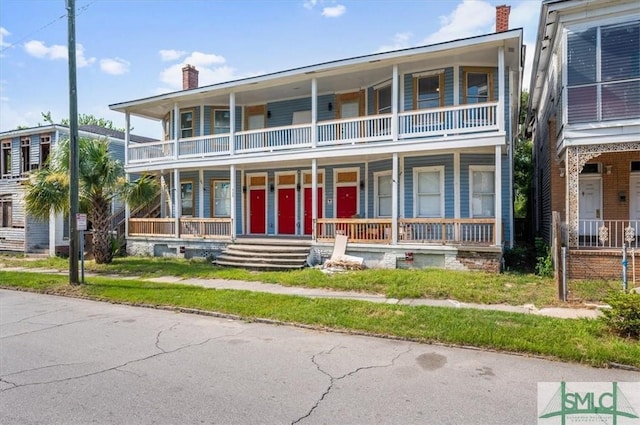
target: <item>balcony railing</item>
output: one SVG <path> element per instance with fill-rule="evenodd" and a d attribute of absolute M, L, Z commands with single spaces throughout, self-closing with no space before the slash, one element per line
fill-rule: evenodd
<path fill-rule="evenodd" d="M 487 219 L 440 219 L 415 218 L 411 219 L 399 219 L 399 242 L 414 243 L 462 244 L 463 245 L 491 245 L 495 244 L 496 237 L 495 232 L 495 219 L 491 218 Z"/>
<path fill-rule="evenodd" d="M 344 218 L 338 219 L 331 219 L 323 218 L 317 220 L 317 227 L 316 240 L 326 242 L 333 241 L 337 235 L 346 235 L 351 243 L 374 243 L 387 244 L 391 242 L 391 237 L 392 219 L 348 219 Z"/>
<path fill-rule="evenodd" d="M 441 137 L 471 133 L 488 132 L 496 132 L 500 129 L 497 102 L 469 105 L 462 105 L 404 112 L 398 114 L 398 140 L 405 140 L 422 137 Z M 317 122 L 317 146 L 323 147 L 350 144 L 369 144 L 393 141 L 393 114 L 384 114 Z M 311 124 L 296 125 L 238 132 L 234 133 L 233 150 L 234 155 L 310 148 L 313 144 Z M 178 141 L 177 159 L 216 157 L 231 155 L 230 134 L 217 134 L 182 139 Z M 171 161 L 176 159 L 174 139 L 162 142 L 130 144 L 128 150 L 128 163 L 133 164 Z"/>
<path fill-rule="evenodd" d="M 625 242 L 629 248 L 639 248 L 638 238 L 640 227 L 640 220 L 579 220 L 578 231 L 578 248 L 582 249 L 589 248 L 621 249 Z"/>
<path fill-rule="evenodd" d="M 178 220 L 180 233 L 176 235 L 175 228 L 175 218 L 129 218 L 129 236 L 156 237 L 172 237 L 195 238 L 205 238 L 230 239 L 232 222 L 230 218 L 199 218 L 183 217 Z"/>

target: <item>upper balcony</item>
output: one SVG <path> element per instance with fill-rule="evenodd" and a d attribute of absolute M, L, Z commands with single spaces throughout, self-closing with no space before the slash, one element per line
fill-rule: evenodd
<path fill-rule="evenodd" d="M 500 122 L 497 112 L 498 102 L 488 102 L 483 104 L 463 105 L 398 113 L 396 124 L 392 124 L 394 120 L 393 114 L 385 114 L 345 119 L 323 121 L 316 124 L 307 124 L 284 126 L 236 132 L 233 136 L 233 144 L 231 134 L 227 133 L 167 140 L 159 142 L 129 145 L 128 154 L 128 164 L 133 165 L 140 164 L 161 163 L 198 158 L 221 157 L 235 155 L 239 156 L 253 153 L 266 154 L 278 151 L 292 151 L 320 147 L 328 147 L 346 145 L 370 146 L 375 144 L 409 140 L 418 138 L 437 141 L 444 137 L 478 133 L 498 133 L 500 129 Z M 392 134 L 397 127 L 397 135 Z"/>
<path fill-rule="evenodd" d="M 125 128 L 129 128 L 129 116 L 134 115 L 162 122 L 163 141 L 152 143 L 127 143 L 126 164 L 129 172 L 237 164 L 247 161 L 264 163 L 333 156 L 352 156 L 449 149 L 453 147 L 493 146 L 503 144 L 515 136 L 518 115 L 521 72 L 523 64 L 522 30 L 509 31 L 432 45 L 347 59 L 202 87 L 187 88 L 183 91 L 112 105 L 111 109 L 125 113 Z M 182 71 L 196 72 L 189 66 Z M 190 73 L 183 81 L 192 81 Z"/>

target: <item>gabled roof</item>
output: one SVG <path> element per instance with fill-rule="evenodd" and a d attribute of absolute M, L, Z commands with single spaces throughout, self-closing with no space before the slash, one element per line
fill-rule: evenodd
<path fill-rule="evenodd" d="M 459 55 L 470 56 L 478 53 L 478 46 L 507 46 L 514 53 L 511 65 L 516 69 L 523 66 L 521 57 L 522 29 L 513 29 L 508 31 L 482 35 L 434 44 L 348 58 L 251 77 L 218 83 L 187 90 L 183 90 L 109 105 L 110 109 L 154 119 L 162 119 L 164 113 L 173 106 L 174 102 L 202 99 L 215 95 L 225 95 L 232 92 L 238 93 L 251 90 L 258 90 L 277 85 L 295 84 L 309 80 L 315 75 L 323 79 L 334 77 L 339 79 L 342 74 L 391 66 L 400 63 L 409 63 L 424 59 L 425 55 L 444 56 L 451 52 Z M 160 111 L 159 105 L 164 107 L 165 111 Z"/>

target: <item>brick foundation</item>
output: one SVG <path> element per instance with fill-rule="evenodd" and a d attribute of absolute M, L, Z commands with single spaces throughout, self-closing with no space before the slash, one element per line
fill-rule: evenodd
<path fill-rule="evenodd" d="M 622 254 L 621 250 L 611 251 L 600 251 L 570 250 L 567 258 L 568 276 L 569 279 L 605 279 L 611 280 L 616 279 L 622 279 Z M 630 250 L 627 255 L 628 261 L 628 267 L 627 272 L 628 280 L 631 281 L 633 274 L 633 261 Z M 636 274 L 640 279 L 640 252 L 635 252 Z"/>

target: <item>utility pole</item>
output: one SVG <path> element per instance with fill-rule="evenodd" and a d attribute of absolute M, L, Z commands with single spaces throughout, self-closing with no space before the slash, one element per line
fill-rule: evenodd
<path fill-rule="evenodd" d="M 79 249 L 85 249 L 78 244 L 77 214 L 79 210 L 78 181 L 79 166 L 78 143 L 77 85 L 76 70 L 76 46 L 75 23 L 75 0 L 66 0 L 66 4 L 68 19 L 68 55 L 69 77 L 69 98 L 70 112 L 69 116 L 70 134 L 70 145 L 69 165 L 70 173 L 69 196 L 69 281 L 70 285 L 79 285 L 78 267 Z"/>

